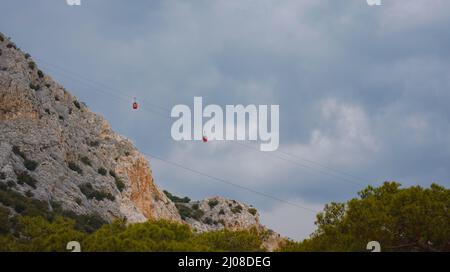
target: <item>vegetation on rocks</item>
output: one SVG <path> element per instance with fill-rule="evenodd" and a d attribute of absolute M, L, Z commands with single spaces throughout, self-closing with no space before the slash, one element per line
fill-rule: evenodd
<path fill-rule="evenodd" d="M 93 188 L 92 184 L 89 183 L 85 183 L 81 185 L 80 184 L 79 188 L 84 195 L 89 199 L 95 199 L 99 201 L 106 199 L 113 201 L 115 200 L 115 197 L 112 195 L 111 194 L 100 191 L 97 190 Z"/>

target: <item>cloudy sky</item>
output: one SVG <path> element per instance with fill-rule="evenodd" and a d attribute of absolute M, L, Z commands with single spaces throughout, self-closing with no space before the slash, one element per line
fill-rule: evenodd
<path fill-rule="evenodd" d="M 18 46 L 32 55 L 42 69 L 51 75 L 87 104 L 93 110 L 105 116 L 117 132 L 133 140 L 141 151 L 168 160 L 267 195 L 272 198 L 196 174 L 150 157 L 156 181 L 163 188 L 177 194 L 197 199 L 212 195 L 221 195 L 251 204 L 259 209 L 263 222 L 275 230 L 294 239 L 306 238 L 314 229 L 314 212 L 322 209 L 325 203 L 350 199 L 368 184 L 379 185 L 385 180 L 396 180 L 406 186 L 419 185 L 427 186 L 433 182 L 449 187 L 450 179 L 450 0 L 382 0 L 383 6 L 369 7 L 365 0 L 172 0 L 156 1 L 83 0 L 80 7 L 67 6 L 64 0 L 5 0 L 1 2 L 0 31 L 14 40 Z M 193 105 L 193 96 L 202 96 L 205 104 L 280 104 L 280 147 L 278 152 L 261 153 L 257 143 L 216 142 L 208 144 L 193 142 L 174 142 L 170 135 L 170 109 L 177 104 Z M 130 107 L 133 97 L 137 97 L 142 106 L 139 111 L 132 111 Z"/>

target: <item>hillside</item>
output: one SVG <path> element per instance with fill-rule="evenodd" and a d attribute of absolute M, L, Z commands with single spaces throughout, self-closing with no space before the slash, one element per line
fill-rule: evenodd
<path fill-rule="evenodd" d="M 148 220 L 163 220 L 190 225 L 193 230 L 200 232 L 224 229 L 238 230 L 254 228 L 262 230 L 267 229 L 260 224 L 257 210 L 242 203 L 220 197 L 186 203 L 175 203 L 160 190 L 153 179 L 151 167 L 145 157 L 136 148 L 130 140 L 115 133 L 103 117 L 94 113 L 81 101 L 39 69 L 31 56 L 21 51 L 11 40 L 0 33 L 0 183 L 10 191 L 47 204 L 51 211 L 56 206 L 79 215 L 95 215 L 108 222 L 123 220 L 129 224 L 144 222 Z M 14 207 L 10 207 L 0 200 L 0 205 L 8 208 L 14 213 L 19 213 Z M 280 236 L 273 234 L 275 239 Z"/>

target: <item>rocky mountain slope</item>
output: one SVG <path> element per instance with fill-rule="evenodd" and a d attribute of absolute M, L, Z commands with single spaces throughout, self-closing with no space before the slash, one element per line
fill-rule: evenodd
<path fill-rule="evenodd" d="M 217 230 L 225 227 L 233 229 L 246 229 L 255 227 L 265 231 L 259 220 L 259 215 L 255 209 L 244 204 L 218 197 L 195 202 L 183 201 L 175 203 L 172 196 L 159 190 L 153 179 L 151 169 L 146 159 L 135 147 L 131 141 L 113 132 L 104 118 L 92 112 L 81 102 L 63 87 L 41 71 L 29 55 L 24 53 L 4 35 L 0 35 L 0 182 L 27 196 L 47 202 L 50 208 L 53 202 L 78 214 L 97 214 L 107 221 L 118 219 L 126 219 L 128 223 L 142 222 L 148 219 L 165 219 L 188 224 L 199 231 Z"/>

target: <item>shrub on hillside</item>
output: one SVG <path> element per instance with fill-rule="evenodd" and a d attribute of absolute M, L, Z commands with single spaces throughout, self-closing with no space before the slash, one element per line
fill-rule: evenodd
<path fill-rule="evenodd" d="M 81 168 L 75 163 L 73 162 L 69 162 L 68 165 L 69 169 L 71 169 L 71 170 L 76 172 L 81 175 L 82 173 L 83 175 L 83 172 Z"/>
<path fill-rule="evenodd" d="M 113 195 L 94 189 L 91 183 L 85 183 L 81 185 L 79 185 L 79 188 L 84 195 L 89 199 L 95 199 L 99 201 L 106 199 L 107 199 L 114 202 L 115 198 Z"/>

